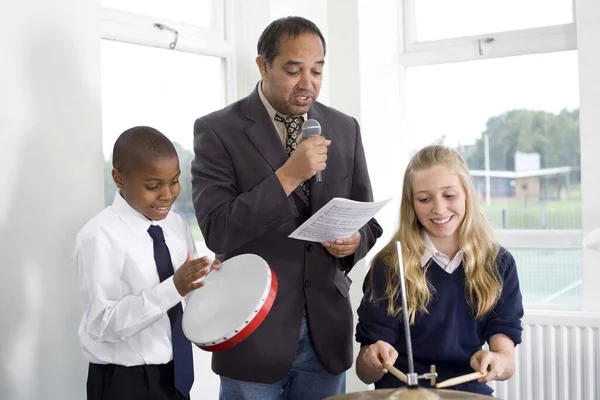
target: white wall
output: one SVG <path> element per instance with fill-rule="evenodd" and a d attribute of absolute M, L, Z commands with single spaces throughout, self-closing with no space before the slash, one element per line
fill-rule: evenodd
<path fill-rule="evenodd" d="M 597 161 L 600 148 L 600 45 L 598 41 L 600 37 L 600 3 L 596 0 L 576 0 L 577 37 L 579 62 L 580 102 L 581 167 L 582 181 L 581 191 L 582 199 L 582 228 L 584 236 L 600 226 L 600 174 L 598 174 Z M 583 282 L 600 282 L 600 253 L 587 249 L 583 249 Z M 597 288 L 593 284 L 587 285 L 583 284 L 583 311 L 590 312 L 600 312 L 600 305 Z"/>
<path fill-rule="evenodd" d="M 71 267 L 69 259 L 75 234 L 84 222 L 103 207 L 103 178 L 100 115 L 98 18 L 99 12 L 97 2 L 76 0 L 22 0 L 0 2 L 0 13 L 3 17 L 0 26 L 2 61 L 0 65 L 0 149 L 2 193 L 0 197 L 0 297 L 1 301 L 0 354 L 0 398 L 10 400 L 45 399 L 83 399 L 87 369 L 79 347 L 77 329 L 81 314 L 81 299 L 76 279 L 76 272 Z"/>
<path fill-rule="evenodd" d="M 235 65 L 237 80 L 236 84 L 237 92 L 237 99 L 247 96 L 254 88 L 260 78 L 257 65 L 254 63 L 257 55 L 257 43 L 261 33 L 264 29 L 271 21 L 269 10 L 269 0 L 256 0 L 252 1 L 240 0 L 232 0 L 234 12 L 234 40 L 236 67 Z"/>
<path fill-rule="evenodd" d="M 362 124 L 361 115 L 361 86 L 360 61 L 359 30 L 358 0 L 328 0 L 327 5 L 327 17 L 328 33 L 326 37 L 328 50 L 327 59 L 328 70 L 326 72 L 325 78 L 329 84 L 330 94 L 327 104 L 345 113 L 354 117 Z M 353 282 L 350 294 L 355 324 L 357 320 L 356 311 L 362 298 L 362 286 L 368 257 L 356 265 L 349 275 Z M 367 386 L 360 381 L 356 375 L 355 369 L 351 368 L 346 374 L 347 392 L 352 392 L 366 390 Z M 359 353 L 360 345 L 354 340 L 354 358 Z M 361 125 L 362 133 L 364 137 L 364 125 Z"/>

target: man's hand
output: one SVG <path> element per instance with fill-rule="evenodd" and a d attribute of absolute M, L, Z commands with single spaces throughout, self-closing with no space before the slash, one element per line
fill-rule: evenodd
<path fill-rule="evenodd" d="M 173 277 L 175 286 L 181 297 L 185 297 L 191 292 L 203 286 L 204 286 L 204 280 L 197 281 L 209 274 L 212 270 L 220 268 L 221 264 L 219 260 L 215 260 L 209 268 L 210 263 L 211 263 L 209 258 L 205 256 L 194 260 L 192 251 L 188 251 L 188 255 L 186 260 L 182 266 L 175 272 Z"/>
<path fill-rule="evenodd" d="M 288 195 L 305 180 L 309 179 L 318 172 L 326 169 L 327 151 L 327 147 L 332 142 L 320 136 L 314 136 L 302 141 L 283 166 L 275 172 L 282 185 L 287 195 Z"/>
<path fill-rule="evenodd" d="M 328 241 L 322 242 L 322 244 L 327 250 L 330 254 L 337 258 L 342 258 L 351 255 L 355 253 L 360 243 L 361 237 L 360 232 L 357 232 L 351 236 L 347 238 L 342 239 L 338 239 L 334 242 Z"/>

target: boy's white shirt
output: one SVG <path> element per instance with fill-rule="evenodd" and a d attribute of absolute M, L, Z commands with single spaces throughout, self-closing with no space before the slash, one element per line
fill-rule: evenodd
<path fill-rule="evenodd" d="M 421 266 L 425 267 L 429 261 L 429 260 L 433 259 L 443 270 L 450 274 L 454 272 L 460 265 L 462 261 L 463 257 L 463 250 L 459 250 L 455 256 L 452 260 L 445 254 L 437 250 L 435 246 L 431 240 L 427 232 L 423 231 L 423 238 L 425 242 L 425 250 L 423 255 L 421 259 Z"/>
<path fill-rule="evenodd" d="M 170 320 L 165 312 L 182 300 L 173 282 L 173 276 L 160 283 L 154 259 L 153 241 L 147 231 L 152 223 L 162 228 L 175 271 L 185 262 L 189 249 L 196 255 L 195 245 L 188 225 L 178 214 L 170 212 L 163 221 L 151 221 L 131 207 L 117 192 L 112 204 L 88 222 L 78 234 L 72 260 L 78 272 L 80 288 L 83 294 L 84 312 L 79 329 L 79 335 L 84 355 L 90 362 L 102 364 L 115 364 L 127 366 L 147 364 L 163 364 L 172 360 L 172 350 Z"/>

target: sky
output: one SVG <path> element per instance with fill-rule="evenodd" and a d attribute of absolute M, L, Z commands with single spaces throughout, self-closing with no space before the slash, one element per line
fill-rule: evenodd
<path fill-rule="evenodd" d="M 577 52 L 573 51 L 560 52 L 428 66 L 407 68 L 407 109 L 411 148 L 423 147 L 443 135 L 447 135 L 445 145 L 471 144 L 482 135 L 488 118 L 510 110 L 523 108 L 556 113 L 565 108 L 571 109 L 579 107 Z"/>
<path fill-rule="evenodd" d="M 513 109 L 523 108 L 547 111 L 556 113 L 564 108 L 572 109 L 579 107 L 577 51 L 568 51 L 429 66 L 407 68 L 407 102 L 411 148 L 419 148 L 430 143 L 443 135 L 447 136 L 445 144 L 453 146 L 459 144 L 471 144 L 480 137 L 488 118 Z M 487 33 L 568 23 L 573 21 L 572 4 L 570 0 L 415 0 L 417 40 L 422 41 L 483 34 Z"/>

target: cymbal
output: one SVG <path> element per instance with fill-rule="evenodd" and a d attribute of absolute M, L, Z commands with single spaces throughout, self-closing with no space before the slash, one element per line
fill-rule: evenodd
<path fill-rule="evenodd" d="M 418 388 L 414 389 L 402 388 L 396 389 L 383 389 L 352 393 L 330 397 L 324 400 L 479 400 L 489 400 L 490 397 L 472 393 L 449 390 Z"/>

